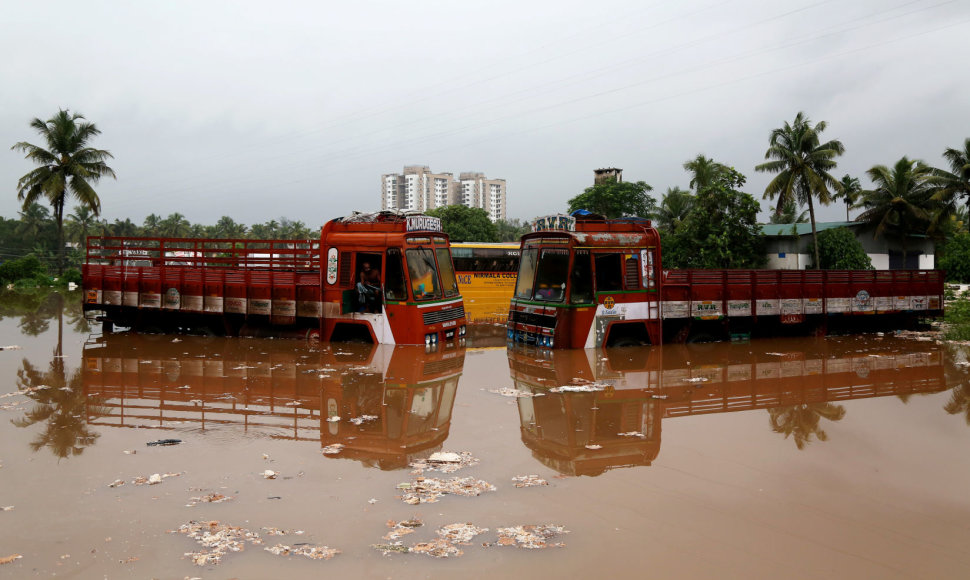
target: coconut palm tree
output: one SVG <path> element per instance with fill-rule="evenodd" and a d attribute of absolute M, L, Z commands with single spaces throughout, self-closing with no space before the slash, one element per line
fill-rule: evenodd
<path fill-rule="evenodd" d="M 176 212 L 169 215 L 158 224 L 160 235 L 164 237 L 175 238 L 187 237 L 191 232 L 191 223 L 181 214 Z"/>
<path fill-rule="evenodd" d="M 97 183 L 105 176 L 115 177 L 115 172 L 105 162 L 113 156 L 107 151 L 89 147 L 88 142 L 102 132 L 92 123 L 83 122 L 83 115 L 63 109 L 46 121 L 36 118 L 29 123 L 42 137 L 46 143 L 47 149 L 25 142 L 18 142 L 11 148 L 23 152 L 27 158 L 39 166 L 18 180 L 18 199 L 25 207 L 41 198 L 46 198 L 53 209 L 58 233 L 58 273 L 62 273 L 64 262 L 64 235 L 63 231 L 64 209 L 69 197 L 73 197 L 83 206 L 89 207 L 97 216 L 100 212 L 100 200 L 92 185 Z"/>
<path fill-rule="evenodd" d="M 110 227 L 111 235 L 118 236 L 134 236 L 138 235 L 139 229 L 137 225 L 128 218 L 123 221 L 117 218 Z"/>
<path fill-rule="evenodd" d="M 34 202 L 29 204 L 24 205 L 18 215 L 20 223 L 17 228 L 17 234 L 21 236 L 26 241 L 36 244 L 41 242 L 45 230 L 50 226 L 51 220 L 50 212 L 44 207 L 38 203 Z"/>
<path fill-rule="evenodd" d="M 724 165 L 704 156 L 703 154 L 698 154 L 695 158 L 684 163 L 683 168 L 692 174 L 689 186 L 699 193 L 714 184 L 727 175 L 729 168 Z"/>
<path fill-rule="evenodd" d="M 683 222 L 686 218 L 693 204 L 694 198 L 692 194 L 688 191 L 683 190 L 678 187 L 673 187 L 667 189 L 662 198 L 661 204 L 656 214 L 658 227 L 666 232 L 673 234 Z"/>
<path fill-rule="evenodd" d="M 874 239 L 883 236 L 894 237 L 900 241 L 903 249 L 903 260 L 905 264 L 907 251 L 907 240 L 910 236 L 930 233 L 935 223 L 939 221 L 939 211 L 940 203 L 934 199 L 934 187 L 930 181 L 934 170 L 919 160 L 910 160 L 904 156 L 891 169 L 883 165 L 874 166 L 866 172 L 875 187 L 862 192 L 862 205 L 865 209 L 856 220 L 875 225 Z"/>
<path fill-rule="evenodd" d="M 791 224 L 804 223 L 808 222 L 808 214 L 807 210 L 798 213 L 798 208 L 794 201 L 784 205 L 780 212 L 772 212 L 768 222 L 771 224 Z"/>
<path fill-rule="evenodd" d="M 160 235 L 162 218 L 160 215 L 152 213 L 146 216 L 142 227 L 146 236 L 152 237 L 156 237 Z"/>
<path fill-rule="evenodd" d="M 824 143 L 820 142 L 820 134 L 828 127 L 825 121 L 814 124 L 800 111 L 790 125 L 787 120 L 782 128 L 775 129 L 771 132 L 765 158 L 771 160 L 755 167 L 757 171 L 779 174 L 766 186 L 764 199 L 778 198 L 776 212 L 780 212 L 787 203 L 807 204 L 812 228 L 815 263 L 820 265 L 814 203 L 816 199 L 823 205 L 828 205 L 832 199 L 832 193 L 841 191 L 841 183 L 829 173 L 838 165 L 834 159 L 844 153 L 844 146 L 839 140 L 832 140 Z"/>
<path fill-rule="evenodd" d="M 246 237 L 247 228 L 245 224 L 236 223 L 230 216 L 222 216 L 214 226 L 216 237 L 222 238 L 237 239 Z"/>
<path fill-rule="evenodd" d="M 98 220 L 92 209 L 86 206 L 81 205 L 76 207 L 69 217 L 66 226 L 71 241 L 81 246 L 85 244 L 87 236 L 92 234 L 96 230 Z"/>
<path fill-rule="evenodd" d="M 859 179 L 846 174 L 840 179 L 841 191 L 833 195 L 833 199 L 841 199 L 846 204 L 846 221 L 850 221 L 849 210 L 855 208 L 861 196 L 862 188 Z"/>

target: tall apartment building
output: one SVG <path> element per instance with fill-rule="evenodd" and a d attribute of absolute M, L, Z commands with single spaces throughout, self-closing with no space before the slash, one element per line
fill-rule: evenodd
<path fill-rule="evenodd" d="M 481 172 L 462 172 L 456 181 L 452 173 L 432 173 L 429 167 L 419 165 L 405 166 L 403 174 L 386 174 L 381 176 L 382 200 L 381 210 L 403 210 L 424 211 L 457 204 L 484 209 L 492 220 L 506 219 L 506 182 L 502 179 L 489 179 Z"/>

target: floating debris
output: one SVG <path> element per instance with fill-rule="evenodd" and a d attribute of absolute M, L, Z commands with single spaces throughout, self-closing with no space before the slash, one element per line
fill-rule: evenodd
<path fill-rule="evenodd" d="M 373 415 L 366 415 L 366 414 L 359 417 L 351 418 L 350 422 L 356 425 L 360 425 L 366 422 L 374 421 L 378 419 L 378 417 Z"/>
<path fill-rule="evenodd" d="M 543 396 L 545 393 L 535 393 L 508 387 L 504 387 L 499 389 L 489 389 L 489 392 L 503 396 L 515 398 L 526 397 L 534 397 Z"/>
<path fill-rule="evenodd" d="M 464 553 L 458 548 L 447 540 L 441 538 L 428 542 L 418 543 L 409 548 L 410 553 L 415 553 L 422 554 L 437 558 L 444 558 L 461 556 Z"/>
<path fill-rule="evenodd" d="M 538 486 L 544 486 L 548 485 L 548 482 L 537 475 L 533 475 L 513 476 L 514 487 L 519 488 Z"/>
<path fill-rule="evenodd" d="M 494 545 L 503 546 L 514 546 L 527 549 L 541 549 L 553 547 L 562 547 L 566 544 L 561 542 L 549 543 L 549 541 L 570 532 L 560 525 L 548 524 L 544 525 L 527 525 L 503 528 L 497 528 L 498 538 Z"/>
<path fill-rule="evenodd" d="M 409 547 L 403 545 L 399 542 L 393 542 L 395 543 L 383 544 L 372 544 L 371 547 L 381 551 L 385 555 L 392 553 L 408 553 L 411 551 Z"/>
<path fill-rule="evenodd" d="M 372 498 L 368 500 L 368 503 L 373 505 L 379 502 L 379 500 L 375 498 Z"/>
<path fill-rule="evenodd" d="M 146 443 L 146 445 L 151 446 L 168 446 L 180 444 L 183 441 L 180 439 L 162 439 Z"/>
<path fill-rule="evenodd" d="M 344 447 L 344 444 L 338 443 L 326 446 L 321 449 L 322 453 L 326 455 L 331 455 L 340 453 Z"/>
<path fill-rule="evenodd" d="M 123 453 L 127 455 L 130 455 L 137 454 L 137 451 L 135 450 L 124 450 Z"/>
<path fill-rule="evenodd" d="M 122 486 L 125 484 L 125 480 L 118 479 L 108 484 L 108 488 L 109 487 L 113 488 Z"/>
<path fill-rule="evenodd" d="M 279 528 L 273 527 L 260 527 L 261 531 L 270 536 L 281 536 L 289 534 L 287 531 Z"/>
<path fill-rule="evenodd" d="M 0 346 L 0 351 L 15 350 L 22 350 L 22 347 L 18 345 L 9 345 L 7 346 Z"/>
<path fill-rule="evenodd" d="M 276 479 L 279 474 L 278 472 L 271 470 L 267 469 L 262 472 L 262 476 L 266 479 Z"/>
<path fill-rule="evenodd" d="M 193 507 L 201 503 L 221 503 L 233 500 L 234 496 L 228 496 L 215 492 L 199 497 L 192 497 L 185 507 Z"/>
<path fill-rule="evenodd" d="M 594 392 L 603 391 L 606 387 L 606 385 L 597 383 L 589 383 L 591 384 L 575 385 L 567 385 L 551 388 L 550 392 L 554 393 L 567 392 Z"/>
<path fill-rule="evenodd" d="M 15 506 L 11 505 L 9 506 L 0 506 L 0 511 L 4 511 L 4 512 L 13 510 Z"/>
<path fill-rule="evenodd" d="M 392 529 L 388 533 L 383 536 L 383 539 L 392 541 L 397 540 L 401 537 L 413 533 L 417 527 L 423 526 L 423 522 L 415 517 L 411 519 L 398 522 L 391 520 L 387 521 L 387 526 Z M 399 550 L 391 550 L 395 552 Z"/>
<path fill-rule="evenodd" d="M 406 491 L 400 498 L 406 503 L 413 505 L 423 503 L 435 503 L 441 496 L 449 494 L 470 497 L 477 496 L 484 492 L 495 491 L 496 487 L 483 480 L 478 480 L 470 477 L 464 478 L 457 477 L 447 480 L 432 478 L 423 478 L 419 477 L 415 482 L 398 484 L 398 488 Z"/>
<path fill-rule="evenodd" d="M 222 524 L 217 521 L 211 521 L 199 522 L 191 521 L 181 526 L 176 531 L 196 540 L 204 549 L 197 552 L 188 552 L 183 555 L 190 558 L 197 566 L 204 566 L 208 564 L 218 564 L 229 551 L 238 552 L 243 550 L 246 542 L 260 546 L 263 542 L 257 533 L 241 527 Z"/>
<path fill-rule="evenodd" d="M 597 444 L 589 444 L 585 445 L 585 448 L 591 450 L 597 450 L 602 449 L 602 446 Z"/>
<path fill-rule="evenodd" d="M 18 559 L 23 557 L 19 554 L 15 554 L 17 553 L 4 557 L 0 557 L 0 565 L 7 564 L 11 563 Z"/>
<path fill-rule="evenodd" d="M 135 485 L 156 485 L 162 483 L 163 480 L 167 478 L 181 476 L 183 473 L 170 473 L 160 474 L 156 473 L 147 477 L 143 476 L 138 476 L 132 479 L 131 483 Z M 117 480 L 107 485 L 110 487 L 118 487 L 124 484 L 122 480 Z"/>
<path fill-rule="evenodd" d="M 618 436 L 623 437 L 633 437 L 644 438 L 647 436 L 641 432 L 637 431 L 632 431 L 630 432 L 618 433 Z"/>
<path fill-rule="evenodd" d="M 705 382 L 709 381 L 709 379 L 705 377 L 696 377 L 694 378 L 688 378 L 682 379 L 685 381 L 683 382 L 692 383 L 696 383 Z"/>
<path fill-rule="evenodd" d="M 340 550 L 335 549 L 324 546 L 317 546 L 303 545 L 292 548 L 282 544 L 263 548 L 264 550 L 279 556 L 298 555 L 313 559 L 323 559 L 330 560 L 336 555 L 341 553 Z"/>
<path fill-rule="evenodd" d="M 476 536 L 487 532 L 489 528 L 480 528 L 470 523 L 454 523 L 442 527 L 436 530 L 436 534 L 441 538 L 453 544 L 468 544 Z"/>
<path fill-rule="evenodd" d="M 326 419 L 327 422 L 338 422 L 342 419 L 338 416 L 331 416 Z"/>
<path fill-rule="evenodd" d="M 437 471 L 443 473 L 452 473 L 466 467 L 477 465 L 480 461 L 469 453 L 471 452 L 464 451 L 460 452 L 437 452 L 425 459 L 419 459 L 409 464 L 414 468 L 413 474 L 419 475 L 425 471 Z"/>

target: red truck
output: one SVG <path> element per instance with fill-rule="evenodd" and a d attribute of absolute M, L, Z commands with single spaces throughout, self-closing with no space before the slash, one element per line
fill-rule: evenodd
<path fill-rule="evenodd" d="M 852 330 L 879 325 L 889 328 L 908 326 L 921 317 L 943 316 L 944 273 L 934 270 L 662 270 L 660 236 L 649 220 L 638 218 L 609 219 L 556 215 L 534 221 L 533 232 L 522 237 L 519 269 L 507 325 L 507 340 L 547 348 L 585 348 L 721 340 L 739 337 L 803 334 L 823 335 L 834 329 Z"/>
<path fill-rule="evenodd" d="M 329 341 L 354 340 L 385 344 L 419 344 L 435 350 L 439 344 L 453 347 L 464 340 L 466 319 L 447 240 L 438 218 L 383 212 L 333 219 L 322 228 L 320 240 L 175 239 L 171 238 L 88 237 L 83 275 L 84 310 L 102 310 L 104 329 L 110 332 L 115 325 L 156 332 L 180 330 L 231 335 L 282 335 Z"/>

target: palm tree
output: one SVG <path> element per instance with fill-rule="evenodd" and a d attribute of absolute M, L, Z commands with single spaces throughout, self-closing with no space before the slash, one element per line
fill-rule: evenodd
<path fill-rule="evenodd" d="M 68 218 L 67 225 L 68 234 L 73 242 L 82 247 L 85 243 L 88 235 L 95 230 L 98 220 L 90 207 L 82 205 L 76 207 Z"/>
<path fill-rule="evenodd" d="M 673 187 L 667 189 L 662 198 L 661 203 L 656 215 L 659 228 L 671 234 L 675 233 L 686 218 L 693 206 L 694 196 L 688 191 L 683 190 L 678 187 Z"/>
<path fill-rule="evenodd" d="M 158 224 L 159 234 L 164 237 L 174 238 L 187 237 L 191 230 L 191 223 L 181 214 L 176 212 L 171 214 Z"/>
<path fill-rule="evenodd" d="M 791 224 L 804 223 L 808 222 L 808 214 L 807 210 L 798 213 L 798 208 L 793 201 L 786 204 L 782 207 L 780 212 L 772 212 L 768 222 L 771 224 Z"/>
<path fill-rule="evenodd" d="M 904 156 L 890 169 L 883 165 L 874 166 L 866 172 L 875 185 L 875 189 L 863 191 L 862 206 L 866 209 L 856 220 L 875 225 L 874 239 L 884 235 L 899 239 L 902 245 L 904 263 L 906 262 L 907 246 L 907 238 L 912 235 L 928 233 L 938 220 L 940 203 L 933 199 L 934 190 L 931 180 L 933 169 L 918 160 L 910 160 Z"/>
<path fill-rule="evenodd" d="M 698 154 L 695 158 L 684 163 L 682 167 L 693 175 L 689 184 L 691 188 L 694 188 L 695 192 L 699 193 L 718 182 L 726 173 L 729 168 L 724 165 L 704 156 L 703 154 Z"/>
<path fill-rule="evenodd" d="M 844 153 L 844 145 L 836 139 L 821 144 L 819 136 L 827 126 L 825 120 L 813 125 L 803 112 L 798 112 L 792 125 L 786 121 L 784 127 L 776 129 L 771 132 L 765 158 L 771 160 L 754 168 L 759 171 L 779 174 L 765 188 L 764 199 L 773 199 L 778 195 L 777 213 L 788 203 L 808 204 L 812 229 L 815 263 L 820 265 L 814 204 L 815 198 L 824 205 L 830 204 L 832 197 L 831 191 L 840 192 L 841 184 L 829 172 L 837 166 L 835 158 Z"/>
<path fill-rule="evenodd" d="M 25 204 L 20 212 L 18 212 L 20 224 L 18 225 L 17 234 L 23 237 L 26 241 L 39 242 L 45 229 L 49 226 L 51 218 L 50 213 L 46 208 L 35 202 L 29 204 Z"/>
<path fill-rule="evenodd" d="M 156 237 L 160 235 L 162 218 L 160 215 L 152 213 L 146 217 L 143 223 L 143 229 L 146 236 L 152 237 Z"/>
<path fill-rule="evenodd" d="M 222 216 L 215 225 L 214 229 L 217 237 L 222 238 L 237 239 L 245 237 L 247 228 L 244 224 L 240 224 L 236 222 L 229 216 Z"/>
<path fill-rule="evenodd" d="M 861 196 L 862 188 L 859 179 L 846 174 L 840 179 L 841 191 L 833 195 L 833 199 L 839 199 L 843 200 L 846 206 L 846 221 L 850 221 L 849 210 L 855 207 Z"/>
<path fill-rule="evenodd" d="M 25 153 L 25 157 L 39 166 L 18 180 L 18 199 L 25 207 L 42 197 L 47 199 L 53 209 L 57 226 L 59 255 L 58 273 L 62 273 L 64 254 L 63 220 L 66 202 L 71 195 L 82 205 L 91 208 L 96 216 L 100 214 L 100 200 L 92 185 L 105 176 L 115 177 L 114 171 L 105 162 L 113 156 L 108 151 L 91 148 L 87 143 L 101 132 L 93 123 L 79 122 L 85 118 L 81 115 L 62 108 L 57 114 L 46 121 L 36 118 L 29 123 L 46 141 L 47 149 L 25 142 L 18 142 L 11 148 Z"/>
<path fill-rule="evenodd" d="M 113 236 L 134 236 L 138 235 L 138 226 L 129 218 L 127 218 L 123 221 L 117 218 L 110 228 Z"/>

